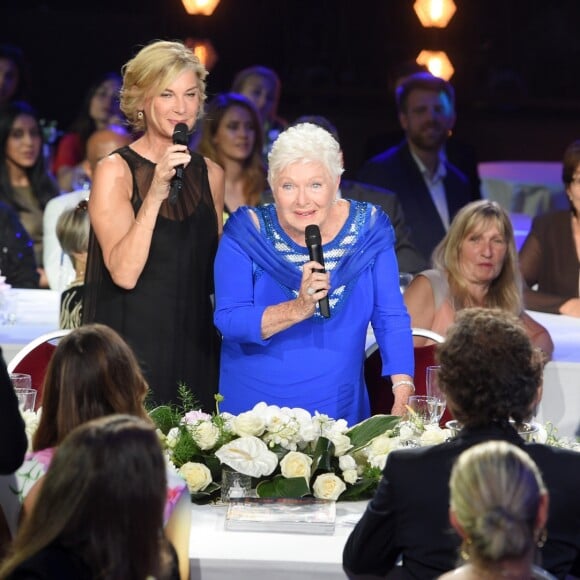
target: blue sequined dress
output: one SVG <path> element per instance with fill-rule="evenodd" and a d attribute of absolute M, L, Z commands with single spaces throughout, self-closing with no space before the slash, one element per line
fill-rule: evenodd
<path fill-rule="evenodd" d="M 300 284 L 303 264 L 309 261 L 308 248 L 297 245 L 280 227 L 274 205 L 240 209 L 229 218 L 218 251 L 215 264 L 216 307 L 215 322 L 223 337 L 221 356 L 219 389 L 224 398 L 221 409 L 236 414 L 250 409 L 260 401 L 281 406 L 298 407 L 345 419 L 352 425 L 369 416 L 370 411 L 363 370 L 367 328 L 371 321 L 382 354 L 384 375 L 399 373 L 413 374 L 413 350 L 409 317 L 400 294 L 393 229 L 388 218 L 380 208 L 361 202 L 351 201 L 349 215 L 338 236 L 323 247 L 325 266 L 330 273 L 331 291 L 329 298 L 331 317 L 325 320 L 319 313 L 265 340 L 261 339 L 261 318 L 266 307 L 296 298 Z M 250 214 L 256 212 L 260 229 L 255 226 Z"/>

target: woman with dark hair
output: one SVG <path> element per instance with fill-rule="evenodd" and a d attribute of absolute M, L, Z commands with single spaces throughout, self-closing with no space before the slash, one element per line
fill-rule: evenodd
<path fill-rule="evenodd" d="M 462 452 L 479 443 L 491 440 L 506 441 L 522 449 L 539 467 L 550 495 L 550 502 L 546 541 L 541 550 L 542 566 L 559 578 L 565 578 L 567 574 L 578 575 L 580 563 L 580 502 L 576 499 L 580 488 L 580 454 L 574 451 L 523 440 L 516 429 L 531 417 L 542 395 L 542 356 L 532 344 L 519 318 L 500 308 L 466 308 L 458 313 L 442 344 L 437 345 L 436 354 L 440 367 L 439 384 L 446 397 L 448 407 L 461 426 L 457 435 L 441 444 L 423 448 L 395 450 L 388 454 L 382 478 L 374 496 L 346 543 L 343 555 L 343 565 L 350 577 L 364 576 L 383 577 L 393 569 L 399 570 L 398 578 L 434 578 L 455 567 L 460 541 L 449 529 L 449 479 L 452 465 Z M 485 478 L 486 489 L 494 486 Z M 502 578 L 499 573 L 489 578 Z"/>
<path fill-rule="evenodd" d="M 557 211 L 535 217 L 530 231 L 519 253 L 520 269 L 526 285 L 524 289 L 524 299 L 527 308 L 538 311 L 580 317 L 580 139 L 570 144 L 564 152 L 562 178 L 570 206 L 568 210 Z"/>
<path fill-rule="evenodd" d="M 262 146 L 262 137 L 257 109 L 246 96 L 234 93 L 217 94 L 207 106 L 203 122 L 201 138 L 198 148 L 199 153 L 219 164 L 224 169 L 225 184 L 224 212 L 229 215 L 243 205 L 254 206 L 258 205 L 266 184 L 266 176 L 261 154 Z"/>
<path fill-rule="evenodd" d="M 132 350 L 114 330 L 100 324 L 89 324 L 73 330 L 60 341 L 47 368 L 42 394 L 42 414 L 32 442 L 33 453 L 28 454 L 22 467 L 16 472 L 18 496 L 23 503 L 23 513 L 25 517 L 34 509 L 39 500 L 38 492 L 43 486 L 44 476 L 51 464 L 56 451 L 70 432 L 78 426 L 92 419 L 119 413 L 135 416 L 151 424 L 143 403 L 149 389 Z M 188 550 L 189 534 L 190 500 L 185 483 L 178 477 L 169 472 L 165 515 L 168 536 L 178 553 L 182 578 L 187 578 L 189 565 Z"/>
<path fill-rule="evenodd" d="M 57 178 L 61 190 L 66 192 L 75 189 L 81 189 L 83 181 L 90 181 L 81 164 L 86 157 L 86 143 L 91 134 L 98 129 L 104 129 L 112 125 L 123 123 L 119 105 L 119 92 L 122 82 L 120 74 L 109 72 L 99 78 L 91 85 L 86 93 L 79 112 L 69 129 L 59 140 L 54 157 L 52 169 Z"/>
<path fill-rule="evenodd" d="M 48 201 L 58 194 L 58 188 L 47 170 L 42 152 L 42 136 L 37 112 L 27 103 L 20 101 L 7 104 L 0 111 L 0 153 L 1 157 L 0 168 L 0 200 L 10 206 L 18 213 L 20 221 L 34 242 L 35 259 L 38 266 L 42 266 L 43 211 Z"/>
<path fill-rule="evenodd" d="M 157 435 L 149 422 L 134 416 L 113 415 L 91 421 L 73 430 L 62 442 L 47 473 L 35 507 L 18 532 L 10 554 L 0 569 L 0 577 L 13 580 L 36 578 L 60 580 L 77 580 L 105 578 L 109 580 L 143 580 L 147 578 L 166 579 L 177 578 L 175 554 L 163 532 L 163 512 L 167 485 L 165 464 Z"/>

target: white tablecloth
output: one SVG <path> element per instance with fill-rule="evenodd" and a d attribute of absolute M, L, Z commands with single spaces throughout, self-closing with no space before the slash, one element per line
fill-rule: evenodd
<path fill-rule="evenodd" d="M 15 325 L 0 325 L 0 345 L 3 351 L 4 358 L 7 364 L 21 348 L 32 340 L 46 333 L 59 329 L 59 315 L 60 293 L 52 290 L 11 289 L 15 295 L 17 307 Z"/>
<path fill-rule="evenodd" d="M 305 579 L 342 579 L 346 577 L 342 569 L 342 550 L 348 536 L 364 511 L 367 502 L 338 502 L 336 506 L 337 524 L 334 535 L 241 532 L 225 531 L 224 526 L 226 506 L 193 506 L 190 550 L 191 580 L 222 580 L 228 577 L 243 580 L 295 580 L 301 577 Z"/>
<path fill-rule="evenodd" d="M 496 161 L 481 163 L 477 166 L 482 184 L 481 188 L 483 197 L 496 201 L 510 212 L 524 213 L 533 216 L 558 208 L 565 206 L 566 202 L 561 173 L 563 165 L 559 162 Z"/>

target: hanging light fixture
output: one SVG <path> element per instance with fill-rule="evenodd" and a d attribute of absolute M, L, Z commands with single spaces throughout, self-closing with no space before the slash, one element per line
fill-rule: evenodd
<path fill-rule="evenodd" d="M 423 27 L 430 27 L 445 28 L 456 11 L 456 7 L 453 0 L 415 0 L 414 9 Z"/>
<path fill-rule="evenodd" d="M 199 14 L 209 16 L 212 14 L 219 3 L 220 0 L 181 0 L 188 14 L 193 15 Z"/>
<path fill-rule="evenodd" d="M 422 50 L 416 60 L 417 64 L 424 66 L 426 66 L 430 73 L 435 76 L 448 81 L 454 75 L 454 67 L 444 51 L 438 51 Z"/>
<path fill-rule="evenodd" d="M 208 71 L 211 70 L 218 60 L 218 55 L 209 39 L 199 39 L 187 37 L 184 42 L 187 47 L 191 49 L 194 54 L 198 57 L 200 61 Z"/>

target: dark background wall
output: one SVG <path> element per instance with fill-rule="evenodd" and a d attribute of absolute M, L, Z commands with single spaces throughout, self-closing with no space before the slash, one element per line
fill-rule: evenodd
<path fill-rule="evenodd" d="M 580 0 L 455 0 L 458 9 L 447 29 L 440 31 L 422 29 L 412 9 L 413 0 L 222 0 L 211 17 L 187 15 L 180 0 L 102 0 L 94 2 L 79 0 L 0 0 L 0 39 L 21 45 L 30 62 L 33 83 L 31 99 L 47 119 L 54 119 L 64 129 L 73 117 L 91 80 L 103 71 L 117 70 L 143 45 L 156 38 L 210 38 L 219 56 L 209 78 L 209 93 L 227 90 L 236 70 L 257 63 L 275 68 L 281 76 L 283 87 L 280 114 L 290 119 L 302 114 L 324 114 L 334 121 L 341 134 L 347 165 L 353 172 L 364 159 L 368 139 L 380 132 L 397 130 L 390 81 L 397 64 L 415 57 L 422 48 L 440 48 L 446 50 L 455 67 L 454 83 L 458 100 L 457 134 L 474 144 L 481 160 L 504 159 L 558 160 L 569 141 L 580 137 L 580 36 L 576 31 L 580 16 Z"/>

